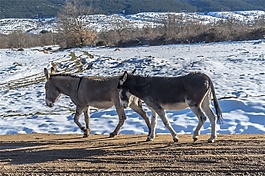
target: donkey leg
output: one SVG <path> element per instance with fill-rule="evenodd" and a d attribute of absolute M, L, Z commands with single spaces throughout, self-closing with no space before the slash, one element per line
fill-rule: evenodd
<path fill-rule="evenodd" d="M 141 105 L 140 105 L 136 102 L 132 102 L 129 107 L 139 114 L 145 121 L 149 131 L 148 134 L 149 136 L 151 132 L 151 124 L 146 112 L 143 110 Z"/>
<path fill-rule="evenodd" d="M 164 110 L 165 109 L 159 108 L 158 108 L 155 110 L 156 112 L 160 117 L 164 124 L 170 132 L 173 138 L 174 143 L 175 142 L 178 142 L 178 139 L 177 134 L 173 128 L 172 127 Z"/>
<path fill-rule="evenodd" d="M 82 130 L 84 131 L 84 133 L 83 137 L 88 137 L 90 133 L 90 111 L 89 107 L 86 107 L 84 111 L 84 118 L 86 125 L 86 129 Z"/>
<path fill-rule="evenodd" d="M 199 122 L 194 132 L 193 137 L 194 142 L 198 140 L 198 135 L 199 137 L 201 128 L 206 120 L 206 117 L 199 106 L 192 106 L 194 107 L 190 107 L 190 108 L 192 111 L 197 117 L 199 121 Z"/>
<path fill-rule="evenodd" d="M 115 129 L 112 133 L 111 132 L 109 137 L 113 137 L 117 135 L 120 129 L 124 123 L 126 119 L 126 116 L 124 110 L 120 105 L 121 104 L 117 104 L 117 106 L 115 103 L 115 106 L 117 113 L 119 117 L 119 122 L 116 127 Z"/>
<path fill-rule="evenodd" d="M 84 132 L 86 129 L 79 121 L 80 116 L 82 113 L 84 109 L 85 108 L 77 107 L 76 110 L 76 112 L 74 116 L 74 121 L 79 128 Z"/>
<path fill-rule="evenodd" d="M 208 117 L 211 124 L 211 136 L 208 140 L 208 142 L 213 143 L 217 136 L 216 133 L 216 117 L 212 110 L 210 106 L 210 104 L 209 100 L 207 100 L 209 101 L 205 100 L 202 105 L 202 107 L 204 111 Z"/>
<path fill-rule="evenodd" d="M 149 135 L 148 136 L 146 141 L 152 141 L 155 137 L 155 131 L 157 123 L 157 113 L 153 110 L 151 108 L 152 113 L 151 124 L 151 130 Z"/>

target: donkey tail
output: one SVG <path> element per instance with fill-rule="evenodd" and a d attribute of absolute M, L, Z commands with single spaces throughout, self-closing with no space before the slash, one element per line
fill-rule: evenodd
<path fill-rule="evenodd" d="M 209 80 L 210 86 L 213 98 L 214 105 L 216 112 L 217 117 L 217 121 L 219 124 L 223 122 L 222 111 L 220 105 L 216 96 L 215 91 L 212 80 L 210 78 Z"/>

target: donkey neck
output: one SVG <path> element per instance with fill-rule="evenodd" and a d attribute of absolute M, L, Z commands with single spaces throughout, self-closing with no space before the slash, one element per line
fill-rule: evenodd
<path fill-rule="evenodd" d="M 52 77 L 52 81 L 53 83 L 61 93 L 66 95 L 71 96 L 76 95 L 78 91 L 78 89 L 82 80 L 82 77 L 78 77 L 69 75 L 57 75 Z"/>
<path fill-rule="evenodd" d="M 147 92 L 149 87 L 150 87 L 148 79 L 149 79 L 148 77 L 144 77 L 136 75 L 137 76 L 132 75 L 131 74 L 128 78 L 127 82 L 124 84 L 128 87 L 129 87 L 132 94 L 140 98 L 142 98 L 144 95 L 146 90 Z"/>

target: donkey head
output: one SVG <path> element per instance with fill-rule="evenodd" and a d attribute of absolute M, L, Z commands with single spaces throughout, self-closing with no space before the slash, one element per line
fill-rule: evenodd
<path fill-rule="evenodd" d="M 59 91 L 56 87 L 51 80 L 51 75 L 53 74 L 55 73 L 55 70 L 52 66 L 51 70 L 51 74 L 50 74 L 46 68 L 44 68 L 44 72 L 47 82 L 45 84 L 45 90 L 46 94 L 45 92 L 46 98 L 45 97 L 46 102 L 46 105 L 50 107 L 53 107 L 54 103 L 59 97 L 61 93 Z"/>
<path fill-rule="evenodd" d="M 128 73 L 125 71 L 123 75 L 119 78 L 119 82 L 118 87 L 117 87 L 119 91 L 119 95 L 120 103 L 122 107 L 126 108 L 130 105 L 133 100 L 133 98 L 132 94 L 131 94 L 129 89 L 126 84 L 126 82 L 128 78 Z"/>

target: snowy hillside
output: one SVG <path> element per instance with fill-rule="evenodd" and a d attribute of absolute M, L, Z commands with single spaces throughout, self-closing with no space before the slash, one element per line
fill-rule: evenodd
<path fill-rule="evenodd" d="M 84 17 L 80 17 L 86 27 L 91 28 L 97 31 L 103 30 L 107 30 L 111 29 L 120 28 L 126 25 L 127 27 L 131 26 L 136 27 L 150 26 L 163 25 L 164 21 L 167 17 L 169 13 L 164 13 L 149 12 L 147 13 L 140 13 L 126 16 L 114 14 L 115 15 L 92 15 Z M 177 20 L 181 23 L 191 21 L 195 21 L 204 24 L 211 23 L 215 23 L 221 20 L 230 20 L 237 21 L 245 23 L 251 23 L 256 20 L 260 18 L 264 18 L 265 12 L 263 11 L 237 11 L 233 12 L 220 12 L 198 13 L 170 13 L 175 15 Z M 43 30 L 52 32 L 56 32 L 56 19 L 0 19 L 0 34 L 8 34 L 15 30 L 19 30 L 26 31 L 32 33 L 38 33 Z"/>

